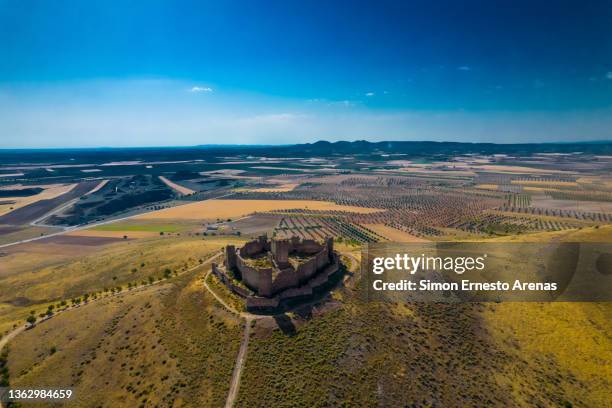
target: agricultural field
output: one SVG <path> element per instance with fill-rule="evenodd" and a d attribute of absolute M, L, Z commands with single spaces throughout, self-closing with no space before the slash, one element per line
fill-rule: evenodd
<path fill-rule="evenodd" d="M 240 200 L 216 199 L 193 203 L 137 216 L 136 219 L 171 220 L 209 220 L 233 218 L 239 218 L 253 213 L 287 209 L 306 209 L 326 211 L 340 211 L 345 212 L 368 213 L 378 212 L 378 210 L 369 208 L 340 205 L 329 202 L 309 200 Z"/>
<path fill-rule="evenodd" d="M 111 215 L 121 214 L 134 209 L 154 203 L 164 202 L 173 198 L 173 190 L 163 181 L 150 176 L 139 175 L 123 179 L 114 179 L 107 182 L 100 188 L 79 199 L 74 205 L 62 212 L 51 216 L 47 222 L 52 225 L 77 225 L 94 221 L 100 221 Z"/>
<path fill-rule="evenodd" d="M 35 201 L 52 199 L 70 191 L 77 185 L 75 184 L 51 184 L 43 187 L 35 186 L 26 187 L 24 186 L 11 186 L 0 188 L 0 216 L 22 207 L 35 203 Z M 24 194 L 24 190 L 32 193 Z"/>
<path fill-rule="evenodd" d="M 159 179 L 165 184 L 176 191 L 181 195 L 188 195 L 193 194 L 196 192 L 195 191 L 188 188 L 180 185 L 170 180 L 163 176 L 159 176 Z"/>
<path fill-rule="evenodd" d="M 13 210 L 0 217 L 0 224 L 19 225 L 31 223 L 36 221 L 48 214 L 53 210 L 71 201 L 79 198 L 96 188 L 99 182 L 86 181 L 70 188 L 59 194 L 53 194 L 48 198 L 42 198 L 22 207 Z"/>
<path fill-rule="evenodd" d="M 273 231 L 273 236 L 280 238 L 289 238 L 294 236 L 321 241 L 328 237 L 335 237 L 339 239 L 345 239 L 349 242 L 361 243 L 374 242 L 379 241 L 382 237 L 367 227 L 354 223 L 346 222 L 345 217 L 332 214 L 310 216 L 307 211 L 305 216 L 299 216 L 300 212 L 289 211 L 287 212 L 277 212 L 275 214 L 284 214 Z"/>
<path fill-rule="evenodd" d="M 362 298 L 361 249 L 375 242 L 476 241 L 541 242 L 612 242 L 612 158 L 595 145 L 541 147 L 543 152 L 530 152 L 526 147 L 462 146 L 381 144 L 335 145 L 323 143 L 298 147 L 166 150 L 106 151 L 39 158 L 7 155 L 0 164 L 0 217 L 0 350 L 0 379 L 13 386 L 60 385 L 73 388 L 78 396 L 66 406 L 223 406 L 360 406 L 527 406 L 598 407 L 608 405 L 612 383 L 609 319 L 612 314 L 609 303 L 472 303 L 453 305 L 426 303 L 378 303 Z M 210 262 L 222 263 L 221 249 L 228 244 L 239 245 L 263 234 L 276 238 L 333 239 L 346 271 L 340 282 L 324 295 L 276 316 L 248 314 L 242 301 L 210 273 Z M 36 320 L 36 326 L 25 331 L 27 319 Z M 552 147 L 564 155 L 545 155 Z"/>
<path fill-rule="evenodd" d="M 351 146 L 346 145 L 346 155 L 330 155 L 329 144 L 295 149 L 291 147 L 260 151 L 251 148 L 246 154 L 238 150 L 186 150 L 170 154 L 162 150 L 140 151 L 125 161 L 118 152 L 83 157 L 80 161 L 50 165 L 19 165 L 17 156 L 6 157 L 6 173 L 14 175 L 0 179 L 0 189 L 45 188 L 36 195 L 20 198 L 31 200 L 61 186 L 90 183 L 97 184 L 73 202 L 77 194 L 60 194 L 61 199 L 33 207 L 25 204 L 29 218 L 15 208 L 0 216 L 0 228 L 20 228 L 23 232 L 19 236 L 33 238 L 38 234 L 53 233 L 52 225 L 64 228 L 141 215 L 142 219 L 207 221 L 234 220 L 257 213 L 271 214 L 278 211 L 302 209 L 333 224 L 324 232 L 337 236 L 338 230 L 355 231 L 349 239 L 365 242 L 413 237 L 432 240 L 453 239 L 466 233 L 487 236 L 564 229 L 609 222 L 612 183 L 608 171 L 612 165 L 608 155 L 528 153 L 514 154 L 510 148 L 503 154 L 486 154 L 487 146 L 477 154 L 462 154 L 460 148 L 452 153 L 441 144 L 433 155 L 432 147 L 416 144 L 420 150 L 398 151 L 385 155 L 361 145 L 359 156 L 351 155 Z M 36 225 L 50 230 L 26 232 L 35 218 L 42 218 Z M 388 235 L 366 230 L 366 225 L 373 225 Z M 531 215 L 556 218 L 533 222 Z M 16 198 L 3 197 L 2 201 L 19 203 Z M 581 146 L 583 153 L 597 148 Z M 281 226 L 280 233 L 288 231 L 287 226 Z M 239 228 L 229 228 L 227 232 L 238 232 Z M 315 237 L 318 227 L 310 228 Z M 274 226 L 264 231 L 273 234 Z M 306 153 L 299 156 L 288 152 Z"/>

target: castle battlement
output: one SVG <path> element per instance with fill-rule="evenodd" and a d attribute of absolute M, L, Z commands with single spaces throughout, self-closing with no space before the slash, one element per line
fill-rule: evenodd
<path fill-rule="evenodd" d="M 234 292 L 243 297 L 247 298 L 247 307 L 251 309 L 273 309 L 277 307 L 280 301 L 292 298 L 312 296 L 314 289 L 326 285 L 329 277 L 339 270 L 338 256 L 333 249 L 333 238 L 328 238 L 322 243 L 313 240 L 296 237 L 289 239 L 274 239 L 270 240 L 265 236 L 261 236 L 255 240 L 247 242 L 240 248 L 230 245 L 225 247 L 225 258 L 223 267 L 213 264 L 213 273 Z"/>

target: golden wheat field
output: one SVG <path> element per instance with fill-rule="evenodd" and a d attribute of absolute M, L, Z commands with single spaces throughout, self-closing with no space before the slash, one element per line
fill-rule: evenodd
<path fill-rule="evenodd" d="M 10 204 L 0 204 L 0 215 L 4 215 L 14 210 L 36 202 L 42 200 L 51 199 L 59 196 L 72 190 L 77 185 L 73 183 L 74 184 L 55 184 L 40 186 L 28 186 L 31 187 L 44 187 L 44 190 L 35 195 L 27 197 L 9 197 L 2 200 L 2 201 L 14 202 Z"/>
<path fill-rule="evenodd" d="M 135 217 L 137 219 L 199 219 L 203 220 L 207 219 L 228 218 L 236 218 L 248 215 L 256 212 L 260 212 L 289 209 L 302 209 L 332 211 L 341 211 L 359 213 L 371 213 L 380 211 L 376 209 L 339 205 L 331 202 L 307 200 L 229 200 L 218 199 L 192 203 L 176 207 L 161 210 L 148 213 Z"/>
<path fill-rule="evenodd" d="M 388 240 L 394 242 L 426 242 L 427 240 L 410 234 L 406 232 L 388 226 L 383 224 L 365 224 L 363 225 L 378 234 L 384 237 Z"/>

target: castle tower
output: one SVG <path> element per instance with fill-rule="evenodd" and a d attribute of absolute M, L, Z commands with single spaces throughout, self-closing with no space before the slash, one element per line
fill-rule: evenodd
<path fill-rule="evenodd" d="M 266 248 L 267 240 L 267 234 L 263 234 L 258 237 L 258 241 L 263 248 Z"/>
<path fill-rule="evenodd" d="M 288 240 L 272 240 L 271 247 L 271 251 L 273 255 L 274 259 L 279 267 L 282 267 L 288 264 L 289 248 L 290 244 Z"/>
<path fill-rule="evenodd" d="M 236 250 L 234 245 L 227 245 L 225 248 L 225 257 L 224 264 L 227 272 L 231 273 L 238 277 L 239 277 L 240 273 L 236 265 Z"/>
<path fill-rule="evenodd" d="M 333 262 L 333 237 L 327 237 L 326 240 L 325 244 L 327 248 L 327 251 L 330 263 L 331 262 Z"/>

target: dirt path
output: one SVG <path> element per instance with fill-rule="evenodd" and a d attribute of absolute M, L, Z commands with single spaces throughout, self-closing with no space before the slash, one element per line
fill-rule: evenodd
<path fill-rule="evenodd" d="M 220 296 L 211 289 L 207 282 L 211 272 L 210 270 L 205 276 L 203 282 L 206 289 L 224 308 L 240 317 L 245 319 L 245 327 L 241 344 L 236 360 L 230 384 L 230 387 L 224 408 L 233 408 L 239 390 L 240 380 L 246 359 L 251 331 L 251 325 L 253 320 L 262 319 L 269 317 L 264 315 L 257 315 L 246 312 L 240 312 L 235 309 L 224 301 Z M 349 253 L 344 253 L 344 255 L 348 256 L 353 264 L 353 267 L 359 267 L 359 263 L 355 257 Z"/>
<path fill-rule="evenodd" d="M 8 343 L 10 341 L 16 336 L 25 330 L 25 326 L 21 326 L 17 328 L 10 332 L 5 336 L 0 339 L 0 350 L 2 350 Z"/>
<path fill-rule="evenodd" d="M 218 295 L 211 289 L 207 282 L 209 276 L 210 276 L 211 272 L 210 271 L 205 275 L 203 283 L 206 289 L 209 293 L 213 295 L 218 302 L 226 309 L 232 313 L 240 316 L 242 314 L 236 310 L 228 304 Z"/>
<path fill-rule="evenodd" d="M 236 398 L 239 390 L 241 376 L 246 358 L 251 330 L 251 324 L 253 320 L 266 318 L 267 316 L 256 315 L 245 312 L 240 312 L 229 305 L 218 295 L 211 289 L 207 282 L 207 281 L 211 273 L 209 270 L 204 279 L 204 285 L 207 291 L 215 297 L 215 298 L 224 308 L 240 317 L 245 319 L 245 327 L 241 344 L 236 360 L 230 383 L 230 387 L 224 408 L 229 408 L 233 407 Z"/>
<path fill-rule="evenodd" d="M 240 381 L 242 372 L 246 358 L 250 336 L 252 318 L 248 316 L 245 320 L 245 328 L 243 337 L 232 375 L 230 387 L 225 405 L 225 408 L 232 408 L 239 391 Z"/>

